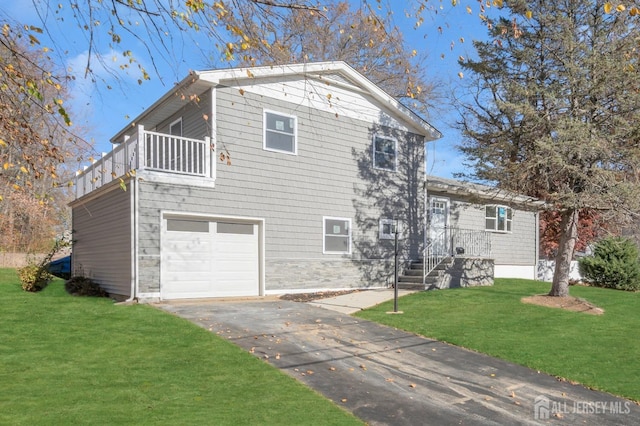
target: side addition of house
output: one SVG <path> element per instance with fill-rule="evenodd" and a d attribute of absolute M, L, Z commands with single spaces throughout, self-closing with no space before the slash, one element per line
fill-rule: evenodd
<path fill-rule="evenodd" d="M 438 253 L 443 251 L 450 256 L 491 259 L 494 268 L 493 277 L 535 279 L 539 254 L 538 213 L 545 204 L 537 199 L 474 183 L 461 182 L 434 176 L 426 176 L 428 197 L 429 223 L 427 232 L 428 240 L 433 242 L 433 252 Z"/>

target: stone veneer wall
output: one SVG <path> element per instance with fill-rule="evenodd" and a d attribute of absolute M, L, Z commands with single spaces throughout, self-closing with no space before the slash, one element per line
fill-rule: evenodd
<path fill-rule="evenodd" d="M 445 272 L 438 288 L 444 289 L 447 288 L 454 288 L 480 286 L 489 286 L 494 284 L 494 260 L 483 258 L 473 258 L 455 257 L 451 266 Z"/>
<path fill-rule="evenodd" d="M 350 260 L 346 259 L 340 260 L 283 260 L 269 259 L 265 262 L 266 274 L 266 293 L 285 293 L 290 290 L 300 291 L 305 290 L 343 289 L 360 288 L 390 287 L 393 282 L 393 260 Z"/>

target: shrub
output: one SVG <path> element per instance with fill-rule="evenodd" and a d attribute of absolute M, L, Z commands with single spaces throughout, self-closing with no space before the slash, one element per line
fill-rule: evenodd
<path fill-rule="evenodd" d="M 19 280 L 21 281 L 23 290 L 31 292 L 38 292 L 44 289 L 54 277 L 45 270 L 41 265 L 30 264 L 22 268 L 18 269 Z"/>
<path fill-rule="evenodd" d="M 587 281 L 596 286 L 610 288 L 635 291 L 640 290 L 640 273 L 639 254 L 637 246 L 629 239 L 618 237 L 610 237 L 599 241 L 596 245 L 592 256 L 584 257 L 579 260 L 579 269 L 581 274 Z"/>
<path fill-rule="evenodd" d="M 56 240 L 52 248 L 49 252 L 39 264 L 35 264 L 33 260 L 30 260 L 29 264 L 22 268 L 18 269 L 18 273 L 22 286 L 23 290 L 31 292 L 38 292 L 44 289 L 54 277 L 53 275 L 48 272 L 47 267 L 54 255 L 61 250 L 70 245 L 70 241 L 67 238 L 63 237 L 60 239 Z"/>
<path fill-rule="evenodd" d="M 96 283 L 89 278 L 81 276 L 75 276 L 68 280 L 65 284 L 65 288 L 67 292 L 73 295 L 81 296 L 104 297 L 108 297 L 108 293 L 103 289 Z"/>

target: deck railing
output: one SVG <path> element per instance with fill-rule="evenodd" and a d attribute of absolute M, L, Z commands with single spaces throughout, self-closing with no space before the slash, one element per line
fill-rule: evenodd
<path fill-rule="evenodd" d="M 487 257 L 491 256 L 491 233 L 483 230 L 475 230 L 455 228 L 450 228 L 450 246 L 451 254 L 458 255 L 463 255 L 469 257 Z"/>
<path fill-rule="evenodd" d="M 208 137 L 203 140 L 198 140 L 154 132 L 146 131 L 139 125 L 138 132 L 126 141 L 116 146 L 111 152 L 103 154 L 102 158 L 92 161 L 92 164 L 76 174 L 76 198 L 79 198 L 115 180 L 121 179 L 127 175 L 143 169 L 175 174 L 195 176 L 207 178 L 215 178 L 215 153 Z"/>
<path fill-rule="evenodd" d="M 201 176 L 205 177 L 209 176 L 210 158 L 210 147 L 208 141 L 204 141 L 153 132 L 144 132 L 145 148 L 145 168 L 154 170 Z"/>
<path fill-rule="evenodd" d="M 426 282 L 426 277 L 446 258 L 450 256 L 483 257 L 491 257 L 491 234 L 483 230 L 475 230 L 447 227 L 442 228 L 433 229 L 431 233 L 432 237 L 428 240 L 423 253 L 423 283 Z"/>

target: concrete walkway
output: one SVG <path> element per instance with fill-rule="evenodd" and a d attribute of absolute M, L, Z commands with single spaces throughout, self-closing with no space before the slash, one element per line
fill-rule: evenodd
<path fill-rule="evenodd" d="M 346 315 L 332 309 L 358 309 L 375 295 L 358 292 L 363 298 L 358 301 L 344 296 L 314 303 L 321 304 L 323 308 L 311 304 L 269 299 L 161 303 L 159 308 L 190 320 L 232 342 L 304 383 L 353 413 L 370 425 L 472 424 L 477 425 L 556 424 L 613 425 L 640 425 L 640 407 L 629 401 L 565 382 L 544 374 L 487 356 Z M 374 296 L 376 302 L 383 297 L 382 293 Z M 322 419 L 308 419 L 311 424 Z"/>
<path fill-rule="evenodd" d="M 389 300 L 394 300 L 394 289 L 376 289 L 372 290 L 359 291 L 338 296 L 316 300 L 308 303 L 314 306 L 332 310 L 338 312 L 349 315 L 358 311 L 372 307 Z M 416 291 L 402 290 L 398 289 L 398 298 L 414 292 Z"/>

